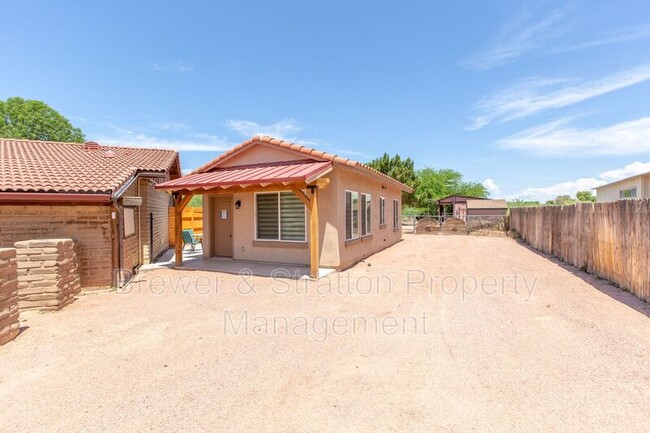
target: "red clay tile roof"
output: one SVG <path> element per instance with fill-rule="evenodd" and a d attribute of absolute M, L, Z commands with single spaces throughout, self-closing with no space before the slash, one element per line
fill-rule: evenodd
<path fill-rule="evenodd" d="M 328 153 L 287 141 L 263 135 L 258 135 L 230 149 L 213 160 L 192 172 L 191 174 L 205 172 L 209 171 L 217 167 L 226 159 L 247 147 L 257 143 L 265 143 L 287 149 L 315 158 L 333 162 L 334 164 L 338 164 L 360 169 L 384 181 L 391 183 L 398 188 L 406 192 L 412 192 L 412 188 L 362 163 L 333 154 Z"/>
<path fill-rule="evenodd" d="M 0 139 L 0 192 L 42 192 L 112 194 L 139 171 L 168 173 L 174 178 L 180 176 L 180 169 L 177 152 L 169 150 L 146 149 L 108 146 L 102 146 L 98 149 L 88 150 L 84 148 L 84 144 L 5 139 Z"/>
<path fill-rule="evenodd" d="M 216 169 L 210 172 L 194 173 L 156 185 L 156 189 L 171 189 L 175 190 L 200 188 L 225 187 L 243 185 L 247 186 L 261 184 L 267 184 L 283 182 L 305 182 L 330 171 L 332 167 L 332 162 L 327 161 L 300 160 L 274 163 L 243 165 Z"/>

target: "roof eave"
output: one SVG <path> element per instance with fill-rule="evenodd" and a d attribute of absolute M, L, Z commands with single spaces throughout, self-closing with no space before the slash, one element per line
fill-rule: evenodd
<path fill-rule="evenodd" d="M 7 203 L 76 203 L 99 204 L 106 204 L 110 203 L 112 198 L 110 194 L 87 193 L 57 193 L 29 192 L 0 192 L 0 202 Z"/>

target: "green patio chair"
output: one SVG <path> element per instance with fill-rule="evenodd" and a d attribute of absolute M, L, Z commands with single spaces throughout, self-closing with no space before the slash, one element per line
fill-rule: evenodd
<path fill-rule="evenodd" d="M 194 252 L 197 244 L 201 244 L 202 246 L 202 240 L 198 239 L 194 234 L 193 230 L 191 229 L 187 229 L 182 231 L 183 243 L 183 247 L 184 249 L 186 245 L 190 245 L 190 253 Z"/>

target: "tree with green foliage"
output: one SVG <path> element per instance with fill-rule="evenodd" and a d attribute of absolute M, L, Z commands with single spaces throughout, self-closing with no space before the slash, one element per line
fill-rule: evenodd
<path fill-rule="evenodd" d="M 576 197 L 579 202 L 596 202 L 596 196 L 594 196 L 592 192 L 588 190 L 583 190 L 585 191 L 579 191 L 576 193 Z"/>
<path fill-rule="evenodd" d="M 540 206 L 541 203 L 538 201 L 526 201 L 519 199 L 515 199 L 507 202 L 509 208 L 522 207 L 535 207 Z"/>
<path fill-rule="evenodd" d="M 417 185 L 414 195 L 418 207 L 425 208 L 429 208 L 432 202 L 449 195 L 460 195 L 483 198 L 488 196 L 489 194 L 485 186 L 478 182 L 470 182 L 464 181 L 461 173 L 452 169 L 440 169 L 426 168 L 417 171 Z"/>
<path fill-rule="evenodd" d="M 569 195 L 560 195 L 562 196 L 557 196 L 555 199 L 547 201 L 546 204 L 549 205 L 567 205 L 574 204 L 578 201 Z"/>
<path fill-rule="evenodd" d="M 37 100 L 25 100 L 16 96 L 5 101 L 0 100 L 0 137 L 7 138 L 67 142 L 85 142 L 85 137 L 81 130 L 73 126 L 69 120 L 45 103 Z"/>
<path fill-rule="evenodd" d="M 190 200 L 188 204 L 188 207 L 202 207 L 203 201 L 203 196 L 202 194 L 198 194 L 193 196 Z"/>
<path fill-rule="evenodd" d="M 367 165 L 397 180 L 402 183 L 415 189 L 417 180 L 416 172 L 414 168 L 414 161 L 410 158 L 402 159 L 400 155 L 397 154 L 392 157 L 385 152 L 384 155 L 369 162 Z M 404 204 L 413 204 L 413 194 L 403 193 L 403 200 Z"/>

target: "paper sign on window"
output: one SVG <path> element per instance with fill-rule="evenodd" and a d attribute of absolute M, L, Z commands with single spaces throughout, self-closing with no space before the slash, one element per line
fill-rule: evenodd
<path fill-rule="evenodd" d="M 220 219 L 224 219 L 224 220 L 228 219 L 228 210 L 226 209 L 221 209 L 220 212 Z"/>

